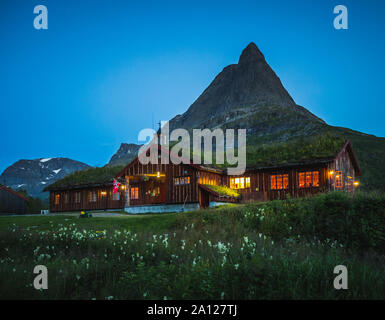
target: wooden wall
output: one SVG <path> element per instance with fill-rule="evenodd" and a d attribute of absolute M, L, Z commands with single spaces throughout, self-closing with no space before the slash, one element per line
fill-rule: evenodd
<path fill-rule="evenodd" d="M 266 176 L 265 183 L 265 187 L 268 192 L 268 200 L 282 199 L 286 199 L 288 196 L 293 197 L 303 197 L 313 195 L 318 193 L 327 191 L 327 186 L 326 175 L 327 171 L 324 166 L 312 166 L 310 167 L 304 167 L 290 168 L 289 170 L 279 171 L 273 171 L 269 173 L 264 173 Z M 299 172 L 305 172 L 308 171 L 319 171 L 319 187 L 307 187 L 299 188 Z M 289 188 L 285 190 L 270 190 L 270 174 L 282 174 L 286 174 L 285 173 L 289 175 Z"/>
<path fill-rule="evenodd" d="M 245 174 L 238 177 L 250 177 L 250 188 L 240 189 L 236 190 L 242 194 L 242 198 L 241 202 L 261 201 L 265 201 L 279 199 L 286 199 L 288 196 L 293 197 L 301 197 L 316 194 L 321 192 L 325 192 L 329 188 L 327 178 L 327 165 L 319 165 L 317 166 L 308 166 L 277 169 L 255 170 L 246 172 Z M 319 187 L 311 187 L 299 188 L 299 173 L 306 171 L 319 171 Z M 278 174 L 288 174 L 289 178 L 289 185 L 287 189 L 279 190 L 271 190 L 270 183 L 270 176 Z M 224 176 L 224 183 L 230 188 L 230 178 L 237 176 Z"/>
<path fill-rule="evenodd" d="M 120 195 L 120 200 L 113 200 L 113 190 L 111 185 L 107 187 L 94 187 L 79 189 L 60 191 L 50 191 L 50 212 L 78 211 L 85 210 L 97 210 L 120 209 L 124 208 L 125 200 L 125 194 L 124 190 L 119 189 Z M 95 191 L 97 196 L 95 202 L 89 200 L 89 191 Z M 78 203 L 75 202 L 76 193 L 80 192 L 80 202 Z M 55 204 L 55 199 L 56 195 L 60 195 L 59 204 Z M 102 195 L 102 192 L 106 192 L 106 195 Z"/>
<path fill-rule="evenodd" d="M 347 191 L 352 192 L 354 191 L 354 188 L 353 183 L 355 179 L 355 172 L 353 164 L 351 160 L 351 158 L 347 149 L 344 149 L 338 156 L 335 161 L 334 164 L 335 171 L 341 171 L 343 175 L 343 189 Z M 333 182 L 334 183 L 335 182 L 335 178 L 334 177 Z"/>
<path fill-rule="evenodd" d="M 166 203 L 172 204 L 175 203 L 187 203 L 198 202 L 198 187 L 197 170 L 191 166 L 185 165 L 178 165 L 170 164 L 166 172 L 166 182 L 167 180 L 166 191 L 167 196 L 166 199 Z M 174 185 L 174 178 L 185 177 L 190 176 L 190 183 L 186 185 Z"/>
<path fill-rule="evenodd" d="M 151 164 L 143 165 L 138 162 L 127 168 L 123 174 L 128 178 L 131 186 L 139 186 L 139 191 L 140 195 L 138 200 L 130 200 L 130 205 L 158 204 L 161 203 L 170 204 L 198 202 L 198 192 L 197 169 L 188 165 L 160 164 Z M 163 184 L 162 189 L 165 195 L 163 199 L 147 199 L 143 196 L 147 187 L 147 183 L 142 179 L 146 175 L 155 175 L 148 178 L 151 180 L 155 180 L 159 179 Z M 174 185 L 174 178 L 179 178 L 181 177 L 190 177 L 190 183 L 183 185 Z M 164 180 L 163 177 L 159 178 L 155 177 L 158 171 L 162 176 L 165 175 Z"/>
<path fill-rule="evenodd" d="M 1 188 L 0 189 L 0 214 L 25 214 L 27 210 L 27 204 L 25 200 L 10 192 Z"/>
<path fill-rule="evenodd" d="M 130 197 L 130 205 L 158 204 L 165 203 L 166 199 L 165 181 L 165 177 L 158 178 L 154 177 L 149 179 L 148 181 L 144 181 L 136 180 L 130 182 L 130 188 L 138 187 L 138 199 L 134 199 Z M 147 191 L 151 191 L 158 188 L 159 188 L 160 193 L 155 196 L 147 193 Z"/>

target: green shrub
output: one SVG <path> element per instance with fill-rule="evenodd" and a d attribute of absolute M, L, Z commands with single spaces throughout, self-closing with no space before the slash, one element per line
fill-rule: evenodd
<path fill-rule="evenodd" d="M 327 194 L 301 199 L 291 199 L 280 201 L 274 201 L 261 204 L 254 204 L 245 208 L 246 216 L 253 211 L 255 220 L 260 220 L 260 224 L 254 224 L 263 232 L 275 238 L 280 239 L 298 235 L 310 238 L 316 237 L 321 240 L 331 239 L 337 240 L 349 248 L 358 249 L 362 251 L 369 249 L 385 252 L 385 195 L 370 193 L 358 193 L 354 195 L 350 195 L 344 192 L 332 192 Z"/>

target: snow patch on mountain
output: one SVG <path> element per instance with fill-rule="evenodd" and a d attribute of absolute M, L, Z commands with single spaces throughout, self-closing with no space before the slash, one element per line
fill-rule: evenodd
<path fill-rule="evenodd" d="M 45 199 L 48 195 L 48 193 L 43 191 L 44 187 L 45 187 L 73 172 L 90 168 L 87 164 L 66 158 L 39 158 L 32 160 L 23 159 L 16 162 L 5 170 L 0 176 L 0 183 L 8 186 L 15 190 L 22 189 L 26 190 L 28 194 L 34 197 L 38 196 Z"/>

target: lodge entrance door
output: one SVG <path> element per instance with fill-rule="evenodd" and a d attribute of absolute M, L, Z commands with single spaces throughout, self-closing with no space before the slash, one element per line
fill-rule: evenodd
<path fill-rule="evenodd" d="M 143 184 L 144 190 L 144 204 L 160 204 L 165 203 L 166 199 L 166 186 L 165 182 L 155 180 L 151 180 L 149 181 L 148 181 Z"/>

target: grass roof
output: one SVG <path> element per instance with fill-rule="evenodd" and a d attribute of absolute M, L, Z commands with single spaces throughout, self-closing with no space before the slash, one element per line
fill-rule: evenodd
<path fill-rule="evenodd" d="M 109 166 L 102 167 L 92 168 L 85 170 L 77 171 L 70 174 L 64 178 L 59 180 L 52 184 L 46 187 L 45 190 L 52 190 L 83 185 L 92 185 L 112 183 L 114 176 L 122 170 L 124 166 L 122 165 L 116 165 L 118 166 L 107 167 Z"/>
<path fill-rule="evenodd" d="M 303 137 L 285 142 L 251 145 L 247 145 L 247 167 L 281 166 L 292 164 L 301 163 L 305 163 L 320 160 L 326 160 L 334 158 L 342 148 L 346 142 L 346 139 L 328 134 L 309 137 Z"/>
<path fill-rule="evenodd" d="M 238 198 L 240 197 L 240 193 L 237 192 L 237 191 L 230 188 L 226 186 L 204 184 L 203 186 L 204 186 L 215 192 L 220 196 L 229 197 Z"/>
<path fill-rule="evenodd" d="M 325 133 L 306 137 L 303 136 L 285 141 L 277 142 L 268 142 L 262 143 L 251 136 L 247 138 L 246 159 L 247 168 L 269 167 L 314 162 L 321 160 L 326 160 L 333 159 L 343 147 L 346 142 L 346 138 L 329 133 Z M 205 157 L 212 158 L 212 164 L 204 166 L 215 168 L 224 169 L 231 166 L 225 160 L 225 164 L 217 164 L 215 158 L 215 147 L 212 152 L 205 153 L 202 149 L 201 154 L 202 163 Z M 191 160 L 193 157 L 193 150 L 191 150 Z M 173 145 L 169 145 L 171 150 Z M 226 154 L 223 158 L 226 159 Z"/>

